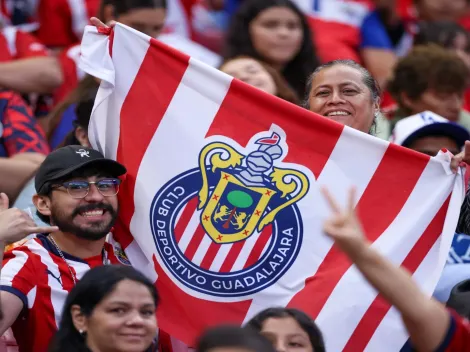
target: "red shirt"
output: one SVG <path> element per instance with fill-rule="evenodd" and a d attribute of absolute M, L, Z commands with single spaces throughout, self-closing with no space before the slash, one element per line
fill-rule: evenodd
<path fill-rule="evenodd" d="M 59 325 L 65 300 L 73 285 L 73 280 L 67 265 L 68 264 L 79 280 L 90 268 L 103 265 L 104 260 L 102 255 L 85 259 L 80 259 L 64 253 L 67 263 L 63 260 L 55 248 L 44 235 L 40 235 L 36 238 L 31 239 L 22 244 L 7 251 L 4 256 L 0 284 L 0 290 L 6 291 L 15 295 L 22 300 L 24 307 L 24 314 L 17 319 L 12 328 L 20 352 L 46 352 L 51 339 L 56 331 Z M 117 243 L 113 241 L 105 244 L 105 258 L 112 264 L 130 264 Z"/>
<path fill-rule="evenodd" d="M 0 157 L 9 157 L 19 153 L 30 152 L 42 153 L 47 155 L 50 151 L 44 133 L 33 116 L 30 108 L 19 95 L 11 91 L 5 90 L 0 90 Z"/>
<path fill-rule="evenodd" d="M 40 26 L 37 32 L 38 39 L 49 47 L 66 47 L 80 42 L 85 27 L 89 22 L 89 18 L 93 16 L 97 16 L 100 3 L 100 0 L 40 0 L 37 16 Z"/>
<path fill-rule="evenodd" d="M 2 29 L 0 33 L 0 62 L 5 62 L 14 60 L 40 56 L 47 56 L 48 54 L 44 45 L 33 36 L 28 33 L 20 31 L 14 27 L 9 26 Z"/>
<path fill-rule="evenodd" d="M 322 62 L 326 62 L 338 59 L 351 59 L 357 62 L 361 62 L 359 54 L 359 48 L 361 41 L 361 26 L 365 18 L 374 7 L 372 1 L 368 0 L 319 0 L 314 2 L 313 9 L 308 9 L 302 8 L 308 16 L 310 26 L 312 30 L 313 36 L 316 46 L 317 54 Z M 328 33 L 328 35 L 318 35 L 321 33 Z M 298 2 L 300 6 L 300 1 L 293 1 Z"/>
<path fill-rule="evenodd" d="M 451 311 L 451 323 L 443 343 L 441 345 L 437 351 L 440 352 L 459 352 L 470 351 L 470 322 L 466 319 Z"/>
<path fill-rule="evenodd" d="M 54 96 L 54 102 L 57 103 L 64 99 L 68 94 L 76 88 L 81 79 L 85 77 L 86 73 L 78 67 L 80 56 L 80 45 L 74 45 L 63 51 L 59 56 L 59 62 L 62 70 L 63 76 L 63 82 L 61 86 L 55 91 Z"/>

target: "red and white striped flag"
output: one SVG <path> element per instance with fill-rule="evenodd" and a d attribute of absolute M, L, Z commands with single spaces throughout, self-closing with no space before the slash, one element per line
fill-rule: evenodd
<path fill-rule="evenodd" d="M 107 36 L 89 26 L 82 43 L 82 67 L 89 73 L 102 79 L 92 116 L 89 132 L 92 144 L 106 155 L 126 165 L 128 174 L 120 192 L 120 217 L 114 233 L 136 267 L 154 275 L 162 299 L 158 314 L 160 328 L 191 345 L 204 327 L 223 322 L 244 323 L 260 310 L 273 306 L 297 307 L 311 315 L 322 329 L 329 351 L 398 351 L 407 338 L 398 313 L 379 297 L 345 256 L 322 232 L 322 224 L 329 211 L 318 187 L 325 184 L 341 202 L 345 202 L 349 186 L 355 185 L 358 193 L 357 208 L 367 235 L 374 246 L 394 262 L 408 268 L 422 288 L 431 294 L 443 268 L 453 235 L 463 195 L 463 173 L 453 174 L 449 168 L 450 156 L 445 153 L 433 158 L 399 147 L 331 121 L 251 87 L 127 27 L 118 24 Z"/>

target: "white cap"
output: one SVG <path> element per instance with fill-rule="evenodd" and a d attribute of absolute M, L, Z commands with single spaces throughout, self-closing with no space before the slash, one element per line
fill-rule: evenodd
<path fill-rule="evenodd" d="M 415 139 L 430 135 L 440 135 L 447 136 L 456 141 L 459 148 L 463 147 L 466 140 L 470 140 L 470 135 L 469 131 L 459 124 L 452 122 L 441 116 L 429 111 L 427 111 L 404 118 L 397 122 L 390 138 L 390 142 L 401 145 L 407 145 Z"/>

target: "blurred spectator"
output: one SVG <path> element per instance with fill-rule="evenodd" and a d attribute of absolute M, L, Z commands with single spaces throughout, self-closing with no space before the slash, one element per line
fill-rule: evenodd
<path fill-rule="evenodd" d="M 52 134 L 52 144 L 60 147 L 70 145 L 80 145 L 86 147 L 91 147 L 88 137 L 88 126 L 94 102 L 95 95 L 89 95 L 91 96 L 81 98 L 81 100 L 77 105 L 73 104 L 67 107 L 66 117 L 61 121 L 61 125 Z M 19 194 L 13 206 L 20 209 L 34 209 L 35 207 L 31 197 L 36 193 L 35 186 L 35 180 L 34 177 L 28 181 Z M 33 211 L 32 216 L 35 222 L 39 225 L 46 225 Z M 63 137 L 66 133 L 68 132 L 64 139 Z M 61 136 L 62 140 L 58 141 Z M 74 110 L 74 113 L 69 113 Z"/>
<path fill-rule="evenodd" d="M 456 52 L 457 54 L 467 65 L 470 69 L 470 38 L 465 29 L 456 23 L 451 21 L 437 21 L 433 22 L 420 22 L 416 28 L 416 33 L 413 40 L 413 46 L 420 46 L 434 44 Z M 381 104 L 381 108 L 387 116 L 393 115 L 398 106 L 389 92 L 385 91 Z M 465 93 L 464 106 L 464 110 L 470 110 L 470 91 L 468 88 Z"/>
<path fill-rule="evenodd" d="M 49 351 L 53 352 L 106 351 L 134 352 L 155 351 L 149 347 L 153 345 L 157 330 L 156 310 L 159 300 L 158 294 L 152 282 L 140 272 L 129 266 L 108 266 L 95 267 L 88 271 L 71 291 L 68 296 L 64 306 L 59 328 L 51 344 Z"/>
<path fill-rule="evenodd" d="M 461 20 L 467 13 L 468 7 L 469 5 L 467 0 L 454 0 L 450 1 L 444 0 L 397 0 L 398 2 L 397 6 L 401 17 L 407 19 L 417 19 L 425 21 L 441 21 L 439 20 L 457 21 Z"/>
<path fill-rule="evenodd" d="M 456 52 L 459 57 L 470 67 L 470 35 L 463 27 L 456 23 L 451 21 L 437 21 L 435 22 L 423 22 L 419 23 L 417 33 L 414 39 L 414 45 L 419 46 L 421 45 L 436 44 L 442 47 Z"/>
<path fill-rule="evenodd" d="M 398 57 L 406 54 L 412 46 L 413 36 L 413 30 L 410 24 L 402 20 L 398 15 L 396 11 L 396 4 L 395 0 L 390 1 L 386 0 L 376 0 L 377 8 L 366 16 L 361 26 L 361 34 L 360 53 L 363 64 L 373 75 L 378 81 L 382 89 L 390 77 L 394 66 Z"/>
<path fill-rule="evenodd" d="M 431 156 L 435 156 L 443 149 L 448 151 L 455 155 L 461 151 L 464 145 L 466 140 L 470 140 L 470 132 L 463 127 L 427 110 L 419 114 L 407 117 L 397 122 L 390 138 L 391 142 L 395 143 Z M 435 298 L 444 303 L 448 300 L 452 288 L 462 280 L 470 278 L 470 259 L 469 255 L 470 245 L 470 236 L 464 233 L 458 233 L 462 230 L 457 228 L 448 257 L 447 264 L 442 274 L 434 293 Z M 465 207 L 462 207 L 460 219 L 468 217 Z M 469 202 L 468 194 L 464 201 Z"/>
<path fill-rule="evenodd" d="M 302 9 L 308 18 L 317 50 L 318 56 L 323 63 L 339 59 L 350 59 L 361 63 L 359 52 L 361 41 L 361 26 L 365 17 L 374 9 L 374 0 L 317 0 L 313 1 L 294 0 Z"/>
<path fill-rule="evenodd" d="M 236 326 L 218 326 L 208 330 L 198 339 L 196 352 L 274 352 L 275 350 L 267 339 L 250 329 L 246 329 Z"/>
<path fill-rule="evenodd" d="M 48 116 L 48 128 L 47 135 L 50 146 L 54 149 L 58 147 L 69 133 L 74 130 L 74 121 L 78 121 L 82 122 L 82 127 L 86 120 L 86 128 L 88 125 L 88 121 L 89 121 L 99 84 L 98 80 L 91 76 L 87 76 L 81 80 L 77 87 L 58 104 L 56 105 Z M 86 105 L 81 105 L 82 102 Z"/>
<path fill-rule="evenodd" d="M 0 86 L 6 89 L 10 89 L 22 93 L 49 93 L 62 82 L 62 75 L 58 66 L 55 58 L 49 56 L 43 44 L 28 33 L 22 32 L 13 27 L 4 27 L 0 33 Z"/>
<path fill-rule="evenodd" d="M 300 10 L 289 0 L 245 0 L 238 9 L 233 18 L 227 33 L 226 46 L 224 54 L 226 59 L 244 55 L 261 60 L 269 64 L 282 74 L 286 80 L 299 96 L 304 96 L 306 79 L 311 72 L 318 66 L 318 62 L 306 19 Z"/>
<path fill-rule="evenodd" d="M 288 101 L 298 105 L 300 101 L 293 90 L 276 70 L 264 63 L 255 59 L 245 56 L 240 56 L 226 61 L 221 65 L 220 70 L 244 82 L 262 90 L 270 94 L 275 95 L 287 101 Z"/>
<path fill-rule="evenodd" d="M 247 323 L 246 327 L 257 331 L 271 342 L 277 351 L 293 352 L 297 351 L 304 352 L 312 351 L 317 352 L 325 352 L 325 347 L 322 334 L 313 320 L 305 313 L 296 309 L 290 308 L 269 308 L 260 312 Z"/>
<path fill-rule="evenodd" d="M 470 116 L 463 109 L 463 97 L 468 83 L 470 71 L 463 61 L 454 53 L 434 45 L 416 47 L 405 57 L 400 60 L 394 70 L 394 76 L 389 85 L 389 91 L 398 104 L 398 109 L 393 116 L 398 119 L 428 110 L 446 118 L 451 121 L 458 122 L 466 128 L 470 130 Z"/>
<path fill-rule="evenodd" d="M 436 156 L 443 148 L 455 155 L 461 152 L 466 140 L 470 140 L 470 135 L 469 131 L 459 124 L 450 122 L 450 121 L 430 111 L 426 111 L 419 114 L 404 118 L 397 122 L 393 130 L 390 141 L 394 143 L 417 151 L 432 156 Z"/>
<path fill-rule="evenodd" d="M 447 307 L 451 308 L 456 311 L 460 315 L 470 320 L 470 280 L 467 279 L 459 283 L 453 287 L 451 291 L 450 296 L 447 302 Z"/>
<path fill-rule="evenodd" d="M 2 90 L 0 96 L 0 190 L 8 195 L 11 200 L 15 199 L 22 188 L 35 172 L 43 160 L 45 155 L 50 151 L 43 132 L 39 127 L 30 109 L 25 103 L 20 96 L 10 91 Z"/>
<path fill-rule="evenodd" d="M 193 0 L 194 4 L 191 8 L 190 18 L 190 22 L 193 40 L 203 45 L 216 52 L 221 52 L 223 48 L 223 42 L 226 30 L 230 21 L 231 13 L 227 11 L 226 6 L 229 6 L 230 1 L 222 0 Z"/>
<path fill-rule="evenodd" d="M 392 0 L 376 0 L 377 9 L 368 14 L 361 27 L 361 54 L 364 66 L 370 71 L 383 87 L 388 79 L 391 75 L 397 57 L 401 57 L 407 54 L 413 44 L 413 39 L 415 35 L 419 30 L 417 27 L 417 21 L 457 21 L 466 6 L 466 0 L 447 1 L 447 0 L 416 0 L 414 10 L 409 10 L 406 15 L 399 13 L 400 1 Z"/>
<path fill-rule="evenodd" d="M 39 22 L 39 27 L 37 32 L 37 36 L 47 47 L 57 49 L 64 48 L 74 44 L 80 42 L 85 27 L 89 22 L 89 17 L 96 16 L 100 0 L 76 0 L 72 1 L 66 0 L 39 0 L 38 11 L 37 17 Z"/>
<path fill-rule="evenodd" d="M 158 36 L 164 27 L 166 12 L 167 0 L 103 0 L 100 8 L 99 17 L 105 24 L 113 20 L 124 24 L 153 37 Z M 80 45 L 76 45 L 63 52 L 59 57 L 60 63 L 64 77 L 63 84 L 54 92 L 54 100 L 57 104 L 65 99 L 67 101 L 60 104 L 67 107 L 72 103 L 76 103 L 78 98 L 83 94 L 87 94 L 88 89 L 96 89 L 99 85 L 93 78 L 86 75 L 78 66 L 80 55 Z M 56 108 L 51 114 L 56 116 L 58 109 Z"/>

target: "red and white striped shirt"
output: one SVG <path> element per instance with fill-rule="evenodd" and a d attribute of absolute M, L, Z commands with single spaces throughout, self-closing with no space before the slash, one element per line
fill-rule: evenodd
<path fill-rule="evenodd" d="M 59 325 L 64 304 L 67 296 L 74 284 L 68 265 L 79 280 L 91 268 L 102 265 L 105 260 L 104 256 L 110 264 L 130 264 L 118 244 L 111 239 L 105 243 L 103 255 L 84 259 L 77 258 L 63 252 L 67 264 L 62 259 L 55 247 L 51 244 L 46 235 L 38 235 L 37 237 L 7 251 L 4 256 L 3 265 L 0 281 L 0 289 L 12 293 L 21 299 L 25 308 L 12 327 L 13 332 L 21 352 L 31 351 L 38 352 L 46 351 L 51 340 Z"/>

